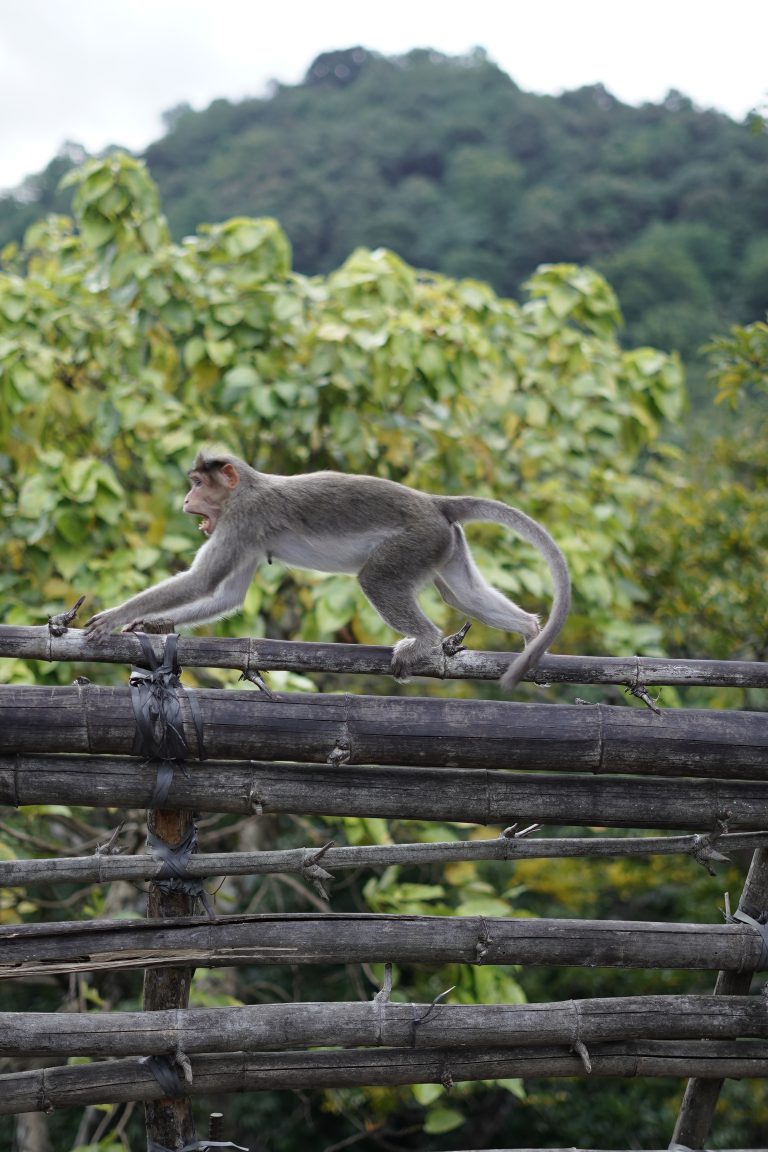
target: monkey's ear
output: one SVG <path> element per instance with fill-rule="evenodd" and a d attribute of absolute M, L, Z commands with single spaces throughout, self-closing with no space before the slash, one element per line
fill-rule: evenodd
<path fill-rule="evenodd" d="M 224 463 L 220 469 L 220 473 L 227 487 L 234 489 L 240 482 L 240 477 L 238 472 L 234 465 L 230 463 Z"/>

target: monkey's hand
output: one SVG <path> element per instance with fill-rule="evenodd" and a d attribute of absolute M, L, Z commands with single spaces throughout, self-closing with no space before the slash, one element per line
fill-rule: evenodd
<path fill-rule="evenodd" d="M 84 630 L 88 638 L 95 639 L 101 639 L 115 631 L 125 623 L 125 618 L 121 618 L 121 614 L 117 608 L 100 612 L 89 619 L 86 623 Z"/>

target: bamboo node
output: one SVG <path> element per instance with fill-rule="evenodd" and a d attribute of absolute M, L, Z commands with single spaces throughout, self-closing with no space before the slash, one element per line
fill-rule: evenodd
<path fill-rule="evenodd" d="M 491 938 L 489 932 L 489 927 L 485 917 L 480 917 L 481 928 L 475 948 L 475 962 L 479 964 L 483 963 L 487 955 L 488 947 L 491 942 Z"/>
<path fill-rule="evenodd" d="M 688 851 L 696 861 L 706 869 L 711 876 L 716 874 L 710 865 L 710 861 L 721 862 L 727 862 L 731 859 L 717 850 L 714 845 L 728 830 L 728 821 L 731 813 L 726 813 L 721 817 L 716 817 L 716 828 L 708 834 L 697 834 L 693 836 L 691 845 Z"/>
<path fill-rule="evenodd" d="M 262 799 L 259 794 L 254 783 L 249 790 L 247 799 L 249 806 L 254 814 L 257 816 L 262 816 L 264 811 Z"/>
<path fill-rule="evenodd" d="M 241 673 L 239 679 L 242 681 L 247 681 L 252 683 L 271 700 L 275 700 L 276 697 L 266 683 L 261 672 L 256 667 L 252 668 L 251 665 L 252 656 L 256 658 L 256 651 L 254 647 L 252 638 L 249 638 L 248 649 L 245 668 Z"/>
<path fill-rule="evenodd" d="M 328 755 L 326 763 L 332 766 L 339 766 L 349 762 L 351 758 L 351 749 L 348 743 L 339 739 L 332 750 Z"/>
<path fill-rule="evenodd" d="M 333 874 L 321 867 L 318 862 L 330 848 L 334 847 L 336 841 L 330 840 L 318 850 L 305 849 L 301 866 L 301 872 L 304 879 L 311 883 L 322 899 L 329 901 L 330 897 L 323 884 L 334 879 Z"/>
<path fill-rule="evenodd" d="M 662 714 L 661 709 L 656 706 L 656 701 L 660 699 L 661 691 L 654 700 L 648 692 L 647 688 L 641 677 L 641 670 L 640 657 L 636 655 L 635 658 L 636 665 L 633 677 L 629 684 L 625 686 L 625 694 L 633 695 L 643 701 L 649 709 L 658 715 Z"/>
<path fill-rule="evenodd" d="M 592 1072 L 592 1066 L 590 1056 L 587 1048 L 583 1041 L 579 1040 L 573 1045 L 573 1049 L 580 1059 L 585 1070 L 589 1076 Z"/>
<path fill-rule="evenodd" d="M 47 622 L 49 633 L 48 654 L 48 659 L 52 660 L 51 648 L 50 641 L 52 637 L 60 637 L 66 633 L 70 624 L 73 622 L 86 598 L 85 595 L 81 595 L 70 610 L 49 617 Z"/>
<path fill-rule="evenodd" d="M 46 1080 L 46 1074 L 49 1069 L 43 1068 L 40 1074 L 40 1082 L 38 1096 L 39 1105 L 37 1110 L 44 1112 L 46 1114 L 51 1114 L 54 1110 L 54 1106 L 48 1094 Z"/>
<path fill-rule="evenodd" d="M 371 1003 L 374 1014 L 375 1027 L 374 1032 L 374 1041 L 375 1045 L 381 1045 L 382 1041 L 385 1009 L 391 994 L 393 979 L 393 969 L 392 962 L 385 962 L 384 985 L 373 997 Z"/>

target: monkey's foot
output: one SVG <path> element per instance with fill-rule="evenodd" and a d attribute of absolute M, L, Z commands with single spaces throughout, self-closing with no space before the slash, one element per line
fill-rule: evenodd
<path fill-rule="evenodd" d="M 408 637 L 398 642 L 394 647 L 391 665 L 391 671 L 394 678 L 400 682 L 408 682 L 421 664 L 439 662 L 442 657 L 439 635 L 428 639 Z"/>
<path fill-rule="evenodd" d="M 442 652 L 448 657 L 455 655 L 464 649 L 463 641 L 467 633 L 472 626 L 472 622 L 468 621 L 455 633 L 443 638 L 441 642 Z"/>

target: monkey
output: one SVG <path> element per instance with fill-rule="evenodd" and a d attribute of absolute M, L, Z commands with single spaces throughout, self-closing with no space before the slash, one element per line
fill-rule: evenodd
<path fill-rule="evenodd" d="M 404 636 L 393 649 L 391 672 L 399 680 L 407 679 L 422 659 L 441 653 L 442 633 L 418 605 L 417 592 L 431 581 L 447 604 L 492 627 L 522 634 L 526 644 L 501 677 L 502 688 L 509 690 L 536 664 L 567 621 L 572 586 L 566 560 L 547 530 L 519 509 L 490 498 L 432 495 L 383 478 L 326 471 L 286 476 L 259 472 L 234 455 L 201 450 L 188 475 L 192 485 L 182 504 L 185 513 L 200 517 L 199 528 L 206 537 L 190 568 L 92 617 L 86 624 L 86 635 L 100 639 L 115 630 L 138 631 L 153 620 L 170 618 L 176 626 L 218 619 L 240 608 L 257 567 L 265 558 L 301 568 L 356 575 L 365 595 L 387 625 Z M 544 554 L 555 586 L 552 609 L 545 626 L 485 581 L 473 559 L 461 525 L 467 521 L 493 521 L 512 530 Z"/>

